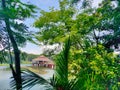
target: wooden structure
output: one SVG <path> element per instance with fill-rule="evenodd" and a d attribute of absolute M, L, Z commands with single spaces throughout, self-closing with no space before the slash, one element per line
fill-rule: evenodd
<path fill-rule="evenodd" d="M 55 66 L 54 62 L 48 58 L 42 55 L 43 56 L 40 56 L 32 60 L 32 65 L 35 66 L 39 66 L 51 68 L 53 69 Z"/>

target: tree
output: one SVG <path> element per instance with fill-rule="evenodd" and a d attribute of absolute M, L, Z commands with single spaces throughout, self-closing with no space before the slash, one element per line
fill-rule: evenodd
<path fill-rule="evenodd" d="M 71 4 L 72 0 L 62 0 L 59 2 L 60 6 L 60 10 L 53 10 L 55 9 L 50 10 L 50 12 L 43 11 L 42 9 L 41 14 L 41 15 L 38 20 L 36 20 L 35 24 L 34 22 L 34 26 L 40 29 L 40 30 L 36 36 L 36 38 L 40 41 L 41 41 L 45 44 L 49 44 L 58 43 L 60 44 L 65 41 L 65 39 L 69 37 L 69 35 L 74 36 L 77 34 L 79 34 L 80 38 L 84 37 L 85 33 L 86 34 L 90 32 L 89 29 L 90 25 L 94 24 L 89 22 L 91 19 L 92 21 L 92 16 L 90 16 L 89 17 L 88 12 L 89 14 L 93 12 L 94 11 L 90 8 L 88 11 L 86 7 L 85 9 L 82 13 L 78 14 L 76 14 L 80 12 L 77 12 L 77 8 L 75 6 L 71 6 Z M 84 1 L 88 2 L 88 0 L 83 1 L 86 2 Z M 79 21 L 81 20 L 82 22 L 80 23 Z M 86 24 L 82 24 L 84 23 L 86 22 Z M 89 26 L 86 25 L 89 24 Z M 95 23 L 94 20 L 93 22 Z M 82 35 L 83 33 L 84 35 Z M 90 23 L 87 23 L 88 22 Z M 80 26 L 81 25 L 83 26 Z M 84 26 L 85 25 L 87 26 Z"/>
<path fill-rule="evenodd" d="M 31 16 L 33 12 L 35 12 L 34 10 L 35 6 L 26 4 L 21 2 L 22 1 L 16 0 L 7 0 L 9 1 L 2 0 L 1 3 L 2 7 L 1 5 L 2 9 L 0 9 L 2 13 L 0 15 L 0 19 L 5 22 L 5 29 L 12 44 L 15 58 L 15 69 L 14 71 L 13 67 L 11 63 L 10 66 L 12 70 L 13 76 L 16 82 L 16 88 L 17 90 L 22 89 L 21 71 L 20 66 L 20 52 L 18 48 L 18 42 L 21 43 L 25 42 L 26 38 L 23 36 L 27 34 L 27 28 L 24 24 L 15 22 L 15 20 L 19 20 L 24 19 Z"/>
<path fill-rule="evenodd" d="M 39 56 L 40 55 L 33 54 L 29 54 L 25 52 L 21 52 L 21 57 L 20 55 L 21 61 L 29 61 L 29 62 L 33 60 L 31 59 L 33 59 Z"/>
<path fill-rule="evenodd" d="M 115 1 L 111 1 L 105 2 L 103 0 L 101 7 L 99 8 L 98 9 L 96 13 L 100 14 L 100 12 L 102 17 L 101 22 L 103 23 L 99 23 L 99 30 L 106 30 L 110 32 L 109 34 L 105 35 L 104 34 L 101 38 L 100 36 L 99 39 L 104 39 L 104 46 L 109 49 L 110 49 L 111 46 L 115 46 L 113 47 L 118 48 L 118 44 L 120 43 L 119 38 L 119 23 L 118 25 L 119 21 L 118 19 L 120 18 L 119 15 L 120 14 L 118 10 L 120 7 L 120 1 L 118 0 L 117 0 L 117 4 L 110 4 Z"/>
<path fill-rule="evenodd" d="M 36 27 L 40 29 L 40 33 L 39 31 L 37 36 L 36 34 L 36 38 L 40 41 L 41 41 L 45 44 L 47 44 L 60 43 L 65 41 L 66 40 L 64 39 L 69 37 L 69 33 L 72 31 L 70 29 L 73 24 L 74 24 L 74 20 L 72 20 L 72 19 L 74 12 L 75 9 L 73 7 L 69 8 L 70 6 L 70 4 L 66 3 L 69 1 L 66 0 L 58 2 L 60 3 L 60 6 L 61 10 L 53 10 L 53 8 L 50 12 L 46 12 L 42 10 L 41 13 L 41 15 L 38 20 L 37 19 L 34 25 Z M 68 7 L 65 6 L 68 5 Z"/>

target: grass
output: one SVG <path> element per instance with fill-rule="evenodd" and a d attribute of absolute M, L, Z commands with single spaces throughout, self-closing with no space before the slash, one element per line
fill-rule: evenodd
<path fill-rule="evenodd" d="M 21 64 L 31 64 L 31 62 L 29 61 L 21 61 Z"/>
<path fill-rule="evenodd" d="M 2 63 L 4 64 L 0 64 L 0 66 L 9 66 L 9 64 L 7 63 Z"/>

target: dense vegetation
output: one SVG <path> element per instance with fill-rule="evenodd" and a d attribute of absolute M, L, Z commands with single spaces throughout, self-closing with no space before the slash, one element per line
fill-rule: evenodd
<path fill-rule="evenodd" d="M 69 0 L 62 0 L 58 3 L 60 4 L 60 8 L 59 10 L 55 10 L 53 9 L 49 12 L 41 11 L 41 15 L 38 20 L 34 23 L 35 27 L 39 28 L 40 30 L 37 36 L 35 37 L 40 41 L 44 41 L 45 44 L 50 44 L 59 43 L 60 45 L 70 36 L 71 40 L 71 44 L 70 53 L 68 60 L 68 70 L 65 72 L 68 73 L 68 81 L 72 78 L 78 79 L 77 83 L 76 84 L 72 90 L 96 90 L 94 89 L 103 90 L 107 89 L 112 90 L 119 90 L 120 88 L 119 82 L 120 74 L 119 69 L 120 71 L 120 63 L 119 65 L 120 59 L 113 53 L 114 49 L 115 49 L 119 47 L 119 35 L 119 26 L 120 28 L 119 21 L 120 15 L 119 11 L 120 7 L 120 2 L 119 0 L 115 1 L 107 0 L 108 1 L 103 1 L 99 4 L 98 8 L 92 8 L 91 3 L 92 5 L 92 2 L 88 0 L 83 1 L 81 7 L 79 8 L 76 7 L 76 4 L 71 3 Z M 60 79 L 57 83 L 59 83 L 58 87 L 62 87 L 61 88 L 60 90 L 70 90 L 64 87 L 64 78 L 62 82 Z M 57 64 L 59 68 L 61 67 L 62 69 L 61 61 L 57 58 L 56 65 Z M 61 59 L 65 60 L 61 55 L 60 53 Z M 61 70 L 56 68 L 57 72 Z M 54 75 L 57 77 L 60 75 L 56 74 Z M 115 48 L 110 48 L 113 46 Z"/>

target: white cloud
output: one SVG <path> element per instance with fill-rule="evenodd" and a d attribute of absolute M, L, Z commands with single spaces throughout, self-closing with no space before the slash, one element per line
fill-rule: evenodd
<path fill-rule="evenodd" d="M 31 43 L 29 42 L 27 42 L 27 44 L 24 48 L 20 48 L 21 51 L 33 54 L 41 54 L 43 52 L 42 47 L 39 46 Z"/>
<path fill-rule="evenodd" d="M 102 2 L 102 0 L 93 0 L 92 6 L 94 7 L 98 7 L 98 4 Z"/>

